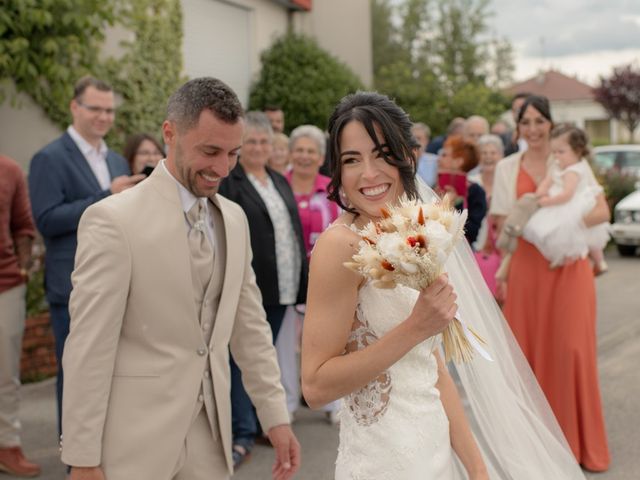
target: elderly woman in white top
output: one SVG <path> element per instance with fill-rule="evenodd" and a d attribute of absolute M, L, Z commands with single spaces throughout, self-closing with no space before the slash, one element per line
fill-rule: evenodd
<path fill-rule="evenodd" d="M 495 171 L 497 163 L 503 158 L 504 146 L 502 140 L 497 135 L 491 134 L 481 135 L 478 141 L 477 145 L 480 156 L 478 174 L 473 180 L 482 186 L 485 192 L 487 201 L 487 205 L 490 205 L 492 195 Z M 473 248 L 478 251 L 484 248 L 488 239 L 489 229 L 488 231 L 489 216 L 487 215 L 484 220 Z"/>
<path fill-rule="evenodd" d="M 298 208 L 307 256 L 310 257 L 315 241 L 326 228 L 339 216 L 339 205 L 327 198 L 327 188 L 331 179 L 319 173 L 319 169 L 324 160 L 326 144 L 325 134 L 315 125 L 301 125 L 292 130 L 290 138 L 290 147 L 291 169 L 285 176 L 291 185 Z M 300 402 L 299 373 L 297 355 L 299 348 L 299 333 L 301 329 L 295 326 L 299 319 L 294 310 L 290 309 L 287 313 L 276 344 L 282 375 L 282 382 L 287 394 L 287 404 L 292 417 Z M 336 424 L 339 404 L 337 400 L 323 407 L 328 423 Z"/>
<path fill-rule="evenodd" d="M 248 218 L 253 256 L 252 265 L 256 275 L 256 282 L 262 294 L 264 307 L 272 330 L 274 343 L 288 306 L 305 303 L 308 268 L 301 225 L 294 196 L 287 180 L 280 174 L 268 167 L 268 160 L 272 153 L 272 128 L 267 116 L 261 112 L 248 112 L 245 117 L 245 131 L 238 164 L 220 185 L 219 193 L 240 205 Z M 257 422 L 251 403 L 242 385 L 240 373 L 236 365 L 232 361 L 232 402 L 234 450 L 234 461 L 237 465 L 244 460 L 252 448 L 257 431 Z"/>
<path fill-rule="evenodd" d="M 484 279 L 492 293 L 498 301 L 502 301 L 501 293 L 497 288 L 495 276 L 500 263 L 500 254 L 495 246 L 495 242 L 497 238 L 496 224 L 490 215 L 486 215 L 483 219 L 477 238 L 473 245 L 477 261 Z M 490 205 L 493 188 L 495 170 L 498 163 L 503 157 L 504 145 L 500 137 L 493 134 L 485 134 L 478 138 L 477 145 L 480 159 L 478 167 L 479 171 L 473 180 L 482 186 L 486 194 L 487 205 Z"/>

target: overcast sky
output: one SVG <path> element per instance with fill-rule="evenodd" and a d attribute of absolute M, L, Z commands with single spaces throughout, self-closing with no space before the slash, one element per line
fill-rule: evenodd
<path fill-rule="evenodd" d="M 599 75 L 610 76 L 613 67 L 634 62 L 640 68 L 640 0 L 492 0 L 491 9 L 496 15 L 489 21 L 495 34 L 507 37 L 514 46 L 516 67 L 515 80 L 523 80 L 536 74 L 539 69 L 555 68 L 566 74 L 575 75 L 581 80 L 594 84 L 598 81 Z"/>

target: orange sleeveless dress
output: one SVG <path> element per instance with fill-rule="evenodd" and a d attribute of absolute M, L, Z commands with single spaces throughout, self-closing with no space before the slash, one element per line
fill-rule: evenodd
<path fill-rule="evenodd" d="M 504 314 L 528 361 L 537 378 L 578 462 L 584 467 L 593 471 L 607 470 L 610 462 L 598 380 L 596 342 L 596 297 L 593 273 L 589 261 L 584 259 L 553 270 L 549 268 L 549 263 L 533 245 L 520 238 L 517 249 L 512 256 L 508 279 Z M 536 184 L 524 170 L 520 168 L 517 181 L 516 192 L 517 197 L 536 190 Z"/>

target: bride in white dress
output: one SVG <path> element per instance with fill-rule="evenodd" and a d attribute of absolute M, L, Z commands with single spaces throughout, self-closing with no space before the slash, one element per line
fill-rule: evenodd
<path fill-rule="evenodd" d="M 302 379 L 304 396 L 312 408 L 344 397 L 340 421 L 340 440 L 335 479 L 339 480 L 508 479 L 584 479 L 550 411 L 481 276 L 466 245 L 460 245 L 447 264 L 448 273 L 420 292 L 401 286 L 388 290 L 375 288 L 363 278 L 343 266 L 356 253 L 360 239 L 354 230 L 379 217 L 381 207 L 396 201 L 404 192 L 413 198 L 419 195 L 415 177 L 415 143 L 410 134 L 411 123 L 407 115 L 384 95 L 362 92 L 343 98 L 329 122 L 332 175 L 330 194 L 346 211 L 317 241 L 311 260 L 310 279 L 302 346 Z M 456 368 L 463 390 L 465 407 L 439 353 L 440 333 L 456 315 L 461 316 L 488 340 L 494 363 L 480 358 Z M 420 191 L 423 201 L 429 201 L 433 193 Z"/>

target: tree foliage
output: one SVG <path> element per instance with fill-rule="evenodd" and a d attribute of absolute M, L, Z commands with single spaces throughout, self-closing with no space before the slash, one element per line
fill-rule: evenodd
<path fill-rule="evenodd" d="M 269 104 L 276 104 L 281 106 L 285 114 L 287 131 L 301 124 L 313 124 L 324 130 L 329 117 L 337 102 L 345 95 L 363 88 L 362 82 L 347 66 L 318 46 L 314 39 L 298 34 L 288 33 L 275 41 L 270 48 L 264 51 L 261 56 L 262 68 L 258 80 L 252 85 L 249 102 L 249 108 L 261 110 Z"/>
<path fill-rule="evenodd" d="M 635 129 L 640 123 L 640 70 L 634 70 L 631 65 L 614 69 L 614 73 L 608 78 L 601 77 L 599 86 L 594 89 L 595 98 L 605 109 L 611 117 L 623 122 L 630 132 L 630 141 L 633 142 Z"/>
<path fill-rule="evenodd" d="M 71 96 L 72 87 L 76 79 L 91 71 L 98 61 L 97 53 L 104 36 L 104 28 L 114 22 L 114 2 L 101 0 L 4 0 L 0 13 L 0 80 L 12 79 L 18 92 L 27 93 L 43 108 L 48 117 L 61 127 L 69 122 L 68 104 Z"/>
<path fill-rule="evenodd" d="M 499 92 L 499 88 L 510 81 L 513 70 L 513 49 L 507 40 L 490 37 L 488 30 L 488 0 L 371 0 L 374 67 L 374 81 L 376 89 L 392 97 L 407 110 L 415 121 L 425 121 L 435 132 L 443 132 L 450 120 L 456 116 L 482 115 L 493 121 L 506 109 L 507 101 Z"/>
<path fill-rule="evenodd" d="M 28 94 L 61 129 L 70 123 L 69 105 L 75 81 L 85 74 L 92 74 L 110 83 L 122 101 L 119 106 L 115 126 L 108 138 L 109 145 L 117 149 L 122 145 L 127 135 L 141 131 L 157 132 L 164 117 L 164 109 L 168 97 L 180 81 L 182 27 L 180 0 L 4 0 L 0 15 L 0 81 L 12 80 L 17 91 Z M 99 55 L 107 27 L 122 26 L 132 33 L 132 40 L 122 44 L 123 54 L 119 58 L 101 59 Z M 5 97 L 0 89 L 0 101 Z"/>

